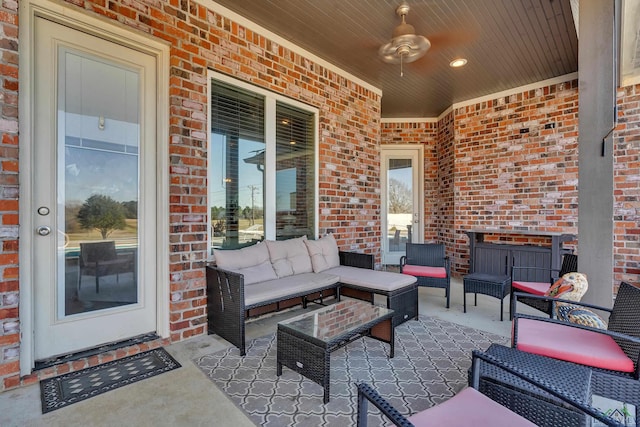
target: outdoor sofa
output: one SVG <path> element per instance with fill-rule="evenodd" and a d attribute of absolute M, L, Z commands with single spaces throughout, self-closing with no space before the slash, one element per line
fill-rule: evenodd
<path fill-rule="evenodd" d="M 309 301 L 322 302 L 324 298 L 344 295 L 372 302 L 377 294 L 387 298 L 387 307 L 394 310 L 393 327 L 410 319 L 418 319 L 417 285 L 415 277 L 397 273 L 374 270 L 374 256 L 369 254 L 339 251 L 335 238 L 330 234 L 315 241 L 303 237 L 280 241 L 264 241 L 252 246 L 239 249 L 223 250 L 214 249 L 215 264 L 207 265 L 208 329 L 209 334 L 217 334 L 239 348 L 241 356 L 246 354 L 245 337 L 245 322 L 248 317 L 295 306 L 301 304 L 305 308 Z"/>

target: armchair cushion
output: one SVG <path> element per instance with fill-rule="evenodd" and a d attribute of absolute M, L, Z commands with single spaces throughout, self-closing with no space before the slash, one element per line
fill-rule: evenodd
<path fill-rule="evenodd" d="M 519 291 L 542 296 L 548 291 L 550 286 L 548 282 L 534 282 L 516 281 L 512 281 L 512 287 Z"/>
<path fill-rule="evenodd" d="M 516 348 L 522 351 L 594 367 L 623 372 L 634 372 L 634 363 L 623 351 L 611 336 L 605 334 L 566 325 L 524 318 L 520 318 L 517 325 Z"/>
<path fill-rule="evenodd" d="M 405 274 L 420 277 L 447 278 L 447 272 L 445 267 L 435 267 L 415 265 L 406 264 L 402 268 L 402 273 Z"/>
<path fill-rule="evenodd" d="M 458 426 L 462 427 L 473 426 L 535 426 L 533 423 L 492 400 L 474 388 L 468 387 L 461 391 L 452 398 L 429 409 L 418 413 L 407 419 L 416 426 Z"/>

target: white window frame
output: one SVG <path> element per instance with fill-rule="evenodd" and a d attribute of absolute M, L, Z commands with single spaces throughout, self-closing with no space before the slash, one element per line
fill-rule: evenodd
<path fill-rule="evenodd" d="M 271 166 L 276 164 L 276 103 L 279 102 L 310 113 L 314 116 L 314 191 L 314 222 L 313 226 L 314 236 L 306 236 L 314 239 L 318 234 L 319 212 L 319 130 L 319 109 L 301 102 L 267 90 L 218 72 L 209 70 L 208 74 L 207 131 L 207 171 L 214 164 L 209 147 L 211 146 L 211 98 L 212 80 L 216 80 L 259 95 L 265 98 L 265 120 L 264 124 L 265 134 L 265 164 L 270 166 L 265 168 L 264 197 L 265 201 L 264 212 L 264 224 L 265 240 L 276 240 L 276 169 Z M 210 204 L 207 200 L 208 245 L 211 249 L 212 226 L 210 216 Z M 211 183 L 208 178 L 208 196 L 211 190 Z"/>

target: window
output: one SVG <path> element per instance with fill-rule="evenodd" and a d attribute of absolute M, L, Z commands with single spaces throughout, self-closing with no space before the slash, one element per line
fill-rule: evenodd
<path fill-rule="evenodd" d="M 208 169 L 211 248 L 235 248 L 253 244 L 266 238 L 280 240 L 306 235 L 311 238 L 315 237 L 317 204 L 316 197 L 316 148 L 317 110 L 295 101 L 217 75 L 211 79 L 211 128 Z"/>

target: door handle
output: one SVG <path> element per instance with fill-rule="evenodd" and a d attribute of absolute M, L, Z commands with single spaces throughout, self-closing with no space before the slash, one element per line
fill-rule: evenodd
<path fill-rule="evenodd" d="M 47 226 L 39 226 L 36 231 L 41 236 L 46 236 L 50 234 L 51 232 L 51 228 Z"/>

